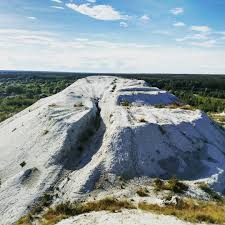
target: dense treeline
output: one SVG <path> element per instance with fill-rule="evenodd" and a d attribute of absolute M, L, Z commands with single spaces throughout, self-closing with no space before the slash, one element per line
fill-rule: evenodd
<path fill-rule="evenodd" d="M 0 122 L 4 120 L 18 112 L 31 105 L 40 99 L 57 93 L 64 89 L 75 81 L 72 79 L 43 79 L 37 78 L 39 79 L 15 80 L 11 80 L 0 83 Z"/>
<path fill-rule="evenodd" d="M 141 77 L 152 85 L 160 88 L 169 91 L 178 97 L 184 102 L 207 112 L 221 112 L 225 111 L 225 77 L 223 76 L 182 76 L 176 75 L 170 76 L 162 76 L 158 77 L 152 76 L 148 77 L 144 76 L 138 76 Z"/>
<path fill-rule="evenodd" d="M 7 74 L 6 72 L 0 76 L 0 122 L 29 106 L 41 98 L 46 97 L 59 92 L 71 84 L 79 78 L 85 77 L 85 74 L 60 73 L 30 72 L 22 72 L 18 72 Z M 127 75 L 124 74 L 119 76 L 131 78 L 143 79 L 153 86 L 169 91 L 179 97 L 184 102 L 207 112 L 221 112 L 225 111 L 225 76 L 187 75 L 159 75 L 161 74 L 153 75 L 154 74 L 146 75 Z M 90 75 L 97 75 L 95 74 L 87 74 Z M 112 73 L 107 75 L 113 75 Z"/>

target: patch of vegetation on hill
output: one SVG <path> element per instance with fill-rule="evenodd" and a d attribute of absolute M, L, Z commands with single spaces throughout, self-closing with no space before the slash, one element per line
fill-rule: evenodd
<path fill-rule="evenodd" d="M 138 208 L 148 212 L 153 212 L 159 214 L 176 216 L 179 219 L 194 223 L 200 223 L 205 222 L 203 223 L 220 224 L 224 224 L 225 222 L 225 208 L 224 203 L 222 203 L 218 204 L 217 202 L 209 201 L 203 201 L 192 199 L 179 199 L 180 203 L 176 205 L 172 205 L 160 206 L 156 204 L 150 204 L 143 202 L 139 203 Z"/>
<path fill-rule="evenodd" d="M 59 204 L 52 208 L 50 208 L 43 213 L 38 222 L 38 224 L 43 225 L 52 225 L 56 224 L 62 220 L 70 217 L 90 212 L 96 211 L 106 211 L 115 212 L 122 209 L 135 209 L 136 207 L 132 205 L 133 204 L 126 200 L 121 201 L 110 197 L 106 197 L 106 198 L 96 201 L 83 203 L 72 203 L 68 202 Z M 29 213 L 29 214 L 23 217 L 18 221 L 17 221 L 15 225 L 25 225 L 30 224 L 34 221 L 35 215 L 36 214 Z"/>

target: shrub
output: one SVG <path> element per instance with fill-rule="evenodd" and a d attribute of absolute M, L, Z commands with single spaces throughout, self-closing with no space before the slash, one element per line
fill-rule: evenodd
<path fill-rule="evenodd" d="M 53 197 L 50 193 L 46 193 L 42 196 L 41 201 L 41 205 L 46 207 L 50 205 L 52 200 L 52 196 Z"/>
<path fill-rule="evenodd" d="M 169 190 L 175 193 L 182 193 L 188 190 L 188 186 L 185 184 L 179 181 L 176 177 L 172 177 L 171 179 L 166 182 L 165 182 L 160 179 L 156 179 L 154 182 L 154 190 L 156 191 Z"/>
<path fill-rule="evenodd" d="M 153 106 L 156 108 L 165 108 L 165 105 L 161 104 L 157 104 Z"/>
<path fill-rule="evenodd" d="M 154 189 L 154 190 L 158 192 L 158 191 L 165 190 L 165 186 L 164 181 L 160 180 L 162 179 L 156 178 L 158 179 L 155 179 L 153 183 Z"/>
<path fill-rule="evenodd" d="M 185 184 L 179 181 L 176 177 L 172 177 L 170 180 L 169 179 L 165 185 L 165 189 L 168 190 L 170 190 L 174 192 L 175 193 L 182 193 L 188 190 L 188 186 Z"/>
<path fill-rule="evenodd" d="M 83 107 L 84 106 L 82 102 L 74 104 L 74 107 Z"/>
<path fill-rule="evenodd" d="M 147 122 L 144 118 L 140 118 L 138 121 L 141 123 L 146 123 Z"/>
<path fill-rule="evenodd" d="M 44 130 L 43 133 L 43 135 L 46 135 L 50 132 L 48 130 Z"/>
<path fill-rule="evenodd" d="M 26 162 L 24 160 L 21 164 L 20 162 L 20 165 L 22 168 L 26 166 Z"/>
<path fill-rule="evenodd" d="M 208 193 L 211 197 L 212 198 L 219 201 L 222 201 L 222 197 L 209 187 L 208 184 L 207 184 L 203 182 L 199 183 L 198 187 L 206 193 Z"/>
<path fill-rule="evenodd" d="M 52 104 L 50 104 L 49 107 L 54 107 L 58 106 L 54 103 Z"/>
<path fill-rule="evenodd" d="M 131 105 L 132 104 L 128 101 L 127 100 L 123 101 L 119 104 L 122 106 L 127 107 Z"/>
<path fill-rule="evenodd" d="M 139 189 L 138 189 L 136 193 L 141 197 L 145 197 L 150 196 L 148 194 L 148 190 L 145 188 L 141 188 Z"/>
<path fill-rule="evenodd" d="M 5 120 L 11 116 L 12 116 L 12 114 L 4 112 L 0 112 L 0 122 L 4 121 Z"/>

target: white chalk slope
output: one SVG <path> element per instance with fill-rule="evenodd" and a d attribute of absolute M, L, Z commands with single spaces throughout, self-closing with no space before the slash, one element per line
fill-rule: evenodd
<path fill-rule="evenodd" d="M 70 218 L 59 223 L 56 225 L 88 225 L 92 224 L 99 225 L 115 225 L 119 224 L 128 225 L 193 225 L 193 223 L 191 223 L 185 222 L 170 216 L 156 215 L 150 213 L 146 213 L 142 211 L 134 210 L 124 210 L 124 211 L 116 213 L 104 212 L 93 212 L 88 214 L 80 215 L 76 217 Z M 197 225 L 201 225 L 199 224 L 194 224 Z"/>
<path fill-rule="evenodd" d="M 225 133 L 201 111 L 194 111 L 178 109 L 158 108 L 153 106 L 158 104 L 165 105 L 179 101 L 176 97 L 169 93 L 147 85 L 144 81 L 98 76 L 79 80 L 59 94 L 43 99 L 11 118 L 0 124 L 0 177 L 1 181 L 0 192 L 0 211 L 1 219 L 0 224 L 8 225 L 16 220 L 27 211 L 27 207 L 36 201 L 47 191 L 59 189 L 61 194 L 57 197 L 61 200 L 74 200 L 80 195 L 93 189 L 100 176 L 108 173 L 131 178 L 137 176 L 146 176 L 167 178 L 174 175 L 187 180 L 205 179 L 218 191 L 223 191 L 225 184 Z"/>

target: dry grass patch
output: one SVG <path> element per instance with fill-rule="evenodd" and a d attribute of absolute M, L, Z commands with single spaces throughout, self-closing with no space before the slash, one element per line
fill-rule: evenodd
<path fill-rule="evenodd" d="M 165 107 L 167 108 L 172 109 L 176 109 L 179 108 L 177 109 L 190 110 L 195 110 L 195 108 L 193 106 L 180 104 L 171 104 L 167 106 Z"/>
<path fill-rule="evenodd" d="M 49 107 L 56 107 L 58 106 L 54 103 L 52 104 L 50 104 Z"/>
<path fill-rule="evenodd" d="M 32 225 L 32 219 L 33 221 L 32 216 L 33 215 L 29 214 L 25 216 L 24 216 L 17 221 L 14 225 Z"/>
<path fill-rule="evenodd" d="M 169 105 L 165 105 L 161 104 L 155 105 L 155 108 L 161 108 L 176 109 L 191 110 L 196 110 L 196 108 L 192 106 L 181 103 L 175 103 L 177 102 L 170 104 Z"/>
<path fill-rule="evenodd" d="M 133 204 L 126 200 L 120 201 L 113 198 L 108 197 L 106 198 L 98 201 L 83 203 L 72 203 L 68 202 L 60 204 L 53 208 L 48 209 L 42 216 L 40 220 L 39 219 L 38 224 L 43 225 L 53 225 L 59 222 L 64 219 L 74 216 L 94 211 L 100 211 L 107 210 L 105 211 L 115 212 L 122 209 L 132 209 L 136 208 Z M 28 215 L 21 218 L 15 225 L 28 225 L 32 224 L 32 219 L 33 221 L 32 215 L 29 213 Z"/>
<path fill-rule="evenodd" d="M 218 122 L 223 123 L 225 123 L 225 115 L 220 114 L 222 115 L 218 114 L 211 114 L 211 117 Z"/>
<path fill-rule="evenodd" d="M 50 209 L 43 215 L 41 225 L 53 225 L 57 223 L 63 219 L 73 216 L 74 216 L 94 211 L 100 211 L 107 210 L 105 211 L 115 212 L 124 208 L 129 209 L 133 209 L 135 208 L 131 203 L 126 200 L 122 201 L 119 201 L 113 198 L 108 197 L 108 198 L 93 202 L 81 203 L 69 203 L 61 204 L 52 209 L 53 208 Z"/>
<path fill-rule="evenodd" d="M 188 200 L 182 200 L 182 204 L 179 204 L 179 208 L 178 206 L 171 205 L 167 205 L 162 207 L 156 204 L 139 203 L 139 208 L 145 211 L 148 211 L 153 212 L 158 214 L 171 215 L 183 220 L 194 223 L 199 223 L 203 222 L 216 224 L 224 224 L 225 222 L 225 205 L 213 202 L 200 201 L 198 200 L 186 199 Z"/>
<path fill-rule="evenodd" d="M 84 106 L 82 102 L 74 104 L 74 107 L 83 107 Z"/>

